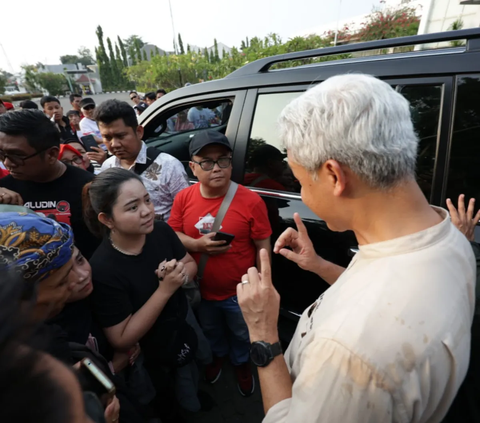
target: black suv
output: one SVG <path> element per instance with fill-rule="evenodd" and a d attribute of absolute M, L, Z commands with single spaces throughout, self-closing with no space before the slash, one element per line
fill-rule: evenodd
<path fill-rule="evenodd" d="M 310 87 L 334 75 L 353 72 L 371 74 L 386 81 L 409 100 L 413 118 L 420 141 L 417 169 L 418 181 L 425 195 L 432 204 L 444 206 L 446 198 L 456 199 L 461 192 L 468 197 L 480 197 L 480 29 L 474 29 L 386 40 L 292 53 L 262 59 L 246 65 L 223 79 L 189 86 L 175 91 L 163 97 L 142 114 L 140 122 L 145 128 L 146 143 L 178 158 L 185 166 L 193 182 L 194 178 L 188 168 L 188 144 L 194 134 L 206 128 L 214 129 L 226 134 L 234 149 L 233 160 L 233 179 L 261 195 L 267 206 L 273 231 L 272 245 L 283 230 L 294 225 L 292 214 L 297 211 L 304 221 L 317 251 L 321 256 L 345 267 L 356 252 L 357 243 L 353 233 L 334 233 L 302 203 L 299 187 L 287 165 L 283 161 L 277 133 L 276 121 L 283 107 Z M 273 281 L 282 298 L 282 315 L 281 336 L 287 342 L 299 316 L 329 285 L 280 256 L 273 255 Z M 341 59 L 282 69 L 272 69 L 273 65 L 304 61 L 334 55 L 345 55 Z M 405 47 L 447 42 L 465 39 L 464 46 L 426 50 Z M 369 56 L 363 52 L 394 50 L 392 54 Z M 274 147 L 261 147 L 267 144 Z"/>

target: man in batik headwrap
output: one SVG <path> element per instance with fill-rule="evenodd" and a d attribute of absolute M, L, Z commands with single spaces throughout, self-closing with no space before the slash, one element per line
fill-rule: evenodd
<path fill-rule="evenodd" d="M 1 208 L 13 206 L 0 206 L 0 275 L 10 271 L 19 279 L 23 279 L 26 287 L 25 297 L 36 289 L 36 304 L 34 308 L 34 317 L 38 322 L 54 316 L 62 310 L 70 294 L 71 288 L 67 282 L 67 277 L 72 267 L 73 234 L 70 226 L 51 219 L 39 216 L 22 207 L 18 207 L 19 211 L 5 211 Z"/>

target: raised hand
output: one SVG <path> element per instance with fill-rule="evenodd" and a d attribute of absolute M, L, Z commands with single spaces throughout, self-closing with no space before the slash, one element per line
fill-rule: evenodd
<path fill-rule="evenodd" d="M 307 230 L 298 213 L 295 213 L 293 217 L 297 227 L 297 230 L 289 228 L 284 231 L 277 240 L 274 247 L 274 252 L 281 255 L 294 262 L 301 268 L 308 271 L 316 272 L 319 263 L 322 259 L 317 255 L 308 234 Z M 290 250 L 284 247 L 290 247 Z"/>
<path fill-rule="evenodd" d="M 446 202 L 451 218 L 452 222 L 466 237 L 470 241 L 474 241 L 474 234 L 475 228 L 480 219 L 480 210 L 473 216 L 475 204 L 475 199 L 470 199 L 467 211 L 465 208 L 465 195 L 461 194 L 458 199 L 458 210 L 456 209 L 451 200 L 452 199 L 447 199 Z"/>
<path fill-rule="evenodd" d="M 254 267 L 248 269 L 248 273 L 242 277 L 242 283 L 237 285 L 237 298 L 249 331 L 251 342 L 258 341 L 262 341 L 273 343 L 278 342 L 278 332 L 277 327 L 280 304 L 280 296 L 273 285 L 271 277 L 271 267 L 269 255 L 266 249 L 260 250 L 261 273 Z"/>

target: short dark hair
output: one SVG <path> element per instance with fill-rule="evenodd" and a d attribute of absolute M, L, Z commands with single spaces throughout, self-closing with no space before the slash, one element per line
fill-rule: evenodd
<path fill-rule="evenodd" d="M 31 100 L 25 100 L 20 103 L 20 107 L 23 109 L 38 109 L 38 104 Z"/>
<path fill-rule="evenodd" d="M 130 94 L 135 93 L 133 94 L 138 94 L 137 91 L 131 90 L 133 91 L 130 91 L 129 95 Z"/>
<path fill-rule="evenodd" d="M 58 98 L 57 98 L 53 96 L 47 95 L 48 96 L 43 96 L 40 101 L 41 106 L 44 107 L 47 102 L 56 102 L 59 104 L 61 104 Z"/>
<path fill-rule="evenodd" d="M 154 101 L 156 100 L 156 93 L 152 92 L 149 92 L 145 94 L 145 98 L 147 98 Z"/>
<path fill-rule="evenodd" d="M 165 95 L 168 93 L 163 89 L 158 89 L 156 92 L 156 94 L 160 94 L 161 93 Z"/>
<path fill-rule="evenodd" d="M 108 233 L 108 228 L 98 221 L 98 216 L 101 212 L 111 217 L 113 208 L 117 201 L 120 189 L 123 184 L 131 180 L 137 180 L 143 184 L 142 179 L 137 174 L 122 168 L 111 168 L 102 172 L 95 177 L 92 182 L 88 183 L 83 189 L 82 198 L 84 219 L 87 226 L 91 233 L 100 238 L 104 236 Z"/>
<path fill-rule="evenodd" d="M 37 151 L 42 151 L 52 147 L 60 147 L 60 134 L 56 127 L 44 113 L 38 110 L 28 109 L 6 113 L 0 116 L 0 132 L 13 136 L 25 136 L 30 146 Z"/>
<path fill-rule="evenodd" d="M 80 116 L 80 113 L 76 110 L 71 110 L 67 112 L 66 116 L 67 118 L 72 115 L 75 115 Z"/>
<path fill-rule="evenodd" d="M 35 331 L 31 326 L 32 297 L 25 295 L 25 287 L 28 292 L 33 291 L 24 285 L 16 274 L 3 270 L 0 292 L 0 378 L 2 382 L 0 388 L 0 421 L 10 422 L 41 423 L 60 423 L 70 420 L 72 403 L 70 398 L 56 379 L 52 371 L 44 364 L 46 355 L 39 352 L 48 348 L 45 330 Z"/>
<path fill-rule="evenodd" d="M 75 93 L 71 94 L 70 94 L 69 98 L 70 102 L 71 104 L 75 98 L 82 98 L 82 95 Z"/>
<path fill-rule="evenodd" d="M 125 125 L 132 128 L 135 132 L 138 126 L 138 122 L 136 114 L 133 108 L 126 102 L 115 99 L 110 99 L 112 100 L 107 100 L 102 103 L 95 109 L 94 118 L 98 123 L 110 124 L 114 121 L 119 119 L 123 119 Z"/>

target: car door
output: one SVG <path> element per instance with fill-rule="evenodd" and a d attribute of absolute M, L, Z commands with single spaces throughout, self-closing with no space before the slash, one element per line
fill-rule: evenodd
<path fill-rule="evenodd" d="M 298 86 L 254 89 L 248 90 L 238 131 L 234 161 L 234 178 L 260 195 L 266 203 L 273 232 L 272 245 L 280 234 L 289 227 L 295 228 L 293 213 L 298 212 L 306 226 L 317 253 L 324 258 L 337 264 L 346 267 L 357 250 L 357 242 L 353 232 L 336 233 L 329 230 L 325 222 L 304 205 L 301 199 L 300 188 L 285 163 L 283 170 L 272 158 L 272 154 L 280 160 L 285 152 L 280 144 L 276 124 L 280 112 L 287 104 L 311 86 Z M 413 121 L 419 137 L 419 159 L 417 165 L 418 180 L 427 199 L 438 204 L 444 162 L 449 128 L 448 119 L 449 113 L 444 112 L 451 106 L 451 92 L 452 78 L 421 79 L 387 81 L 410 101 Z M 288 341 L 292 334 L 299 316 L 312 303 L 329 287 L 327 283 L 312 273 L 303 270 L 282 256 L 272 254 L 272 271 L 274 283 L 281 296 L 281 318 L 280 331 L 282 339 Z M 256 152 L 265 148 L 269 144 L 269 156 L 256 157 Z M 447 122 L 442 121 L 442 116 L 446 116 Z M 440 164 L 436 168 L 437 158 Z"/>

